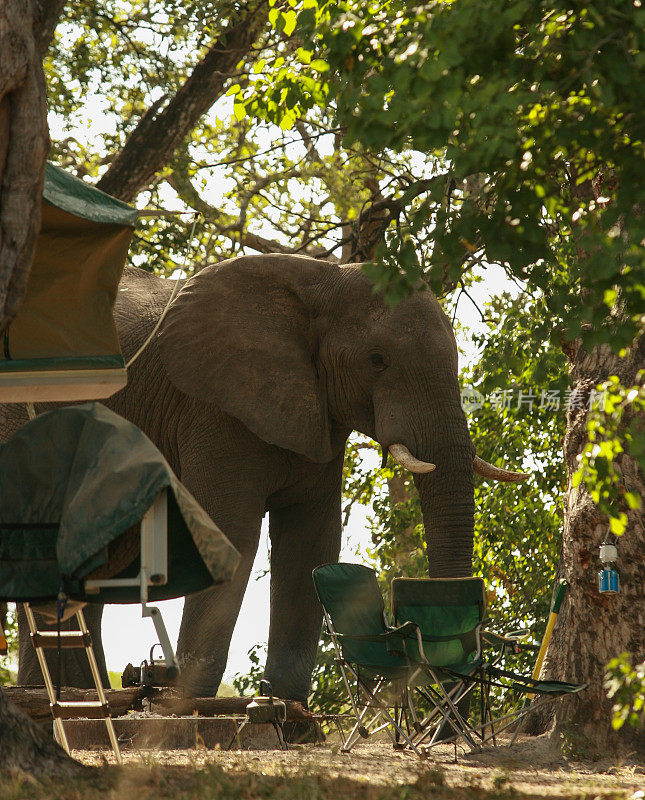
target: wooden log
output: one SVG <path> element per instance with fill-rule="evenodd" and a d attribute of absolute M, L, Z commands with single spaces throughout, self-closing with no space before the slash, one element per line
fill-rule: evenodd
<path fill-rule="evenodd" d="M 132 710 L 140 710 L 142 699 L 152 698 L 152 713 L 188 716 L 196 713 L 201 716 L 244 716 L 247 704 L 251 701 L 252 697 L 213 697 L 185 698 L 177 689 L 152 689 L 144 687 L 133 687 L 125 689 L 115 689 L 105 690 L 112 717 L 121 716 Z M 11 686 L 3 687 L 6 697 L 32 719 L 41 723 L 51 723 L 49 702 L 46 691 L 43 687 Z M 316 717 L 297 701 L 285 700 L 287 720 L 297 722 L 313 721 Z M 96 700 L 96 690 L 62 687 L 60 699 L 68 701 Z"/>
<path fill-rule="evenodd" d="M 182 716 L 191 715 L 196 711 L 200 716 L 237 715 L 244 716 L 247 704 L 254 698 L 250 697 L 213 697 L 181 698 L 176 691 L 172 692 L 164 691 L 153 699 L 153 710 L 162 711 L 167 714 L 174 714 Z M 287 721 L 313 721 L 316 717 L 298 702 L 291 700 L 285 700 L 287 717 Z"/>
<path fill-rule="evenodd" d="M 52 719 L 50 709 L 49 701 L 46 690 L 42 687 L 4 686 L 3 690 L 5 697 L 33 720 L 40 723 L 51 723 Z M 126 689 L 115 689 L 105 690 L 112 716 L 119 716 L 137 708 L 141 708 L 141 700 L 149 694 L 149 690 L 142 687 L 133 687 Z M 68 701 L 77 701 L 96 700 L 96 691 L 91 689 L 78 689 L 64 686 L 61 690 L 61 700 Z"/>

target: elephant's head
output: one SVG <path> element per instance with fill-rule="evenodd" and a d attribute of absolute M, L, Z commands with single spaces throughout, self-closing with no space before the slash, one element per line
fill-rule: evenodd
<path fill-rule="evenodd" d="M 451 325 L 433 294 L 425 287 L 391 308 L 377 295 L 359 265 L 344 266 L 292 255 L 244 256 L 204 269 L 188 281 L 167 313 L 160 334 L 161 355 L 172 381 L 185 393 L 213 403 L 240 420 L 263 440 L 298 453 L 315 463 L 329 461 L 349 431 L 355 429 L 375 439 L 412 473 L 421 496 L 431 575 L 468 575 L 471 568 L 474 505 L 473 494 L 473 468 L 492 478 L 517 481 L 523 477 L 490 466 L 475 457 L 461 403 L 457 369 L 457 349 Z"/>

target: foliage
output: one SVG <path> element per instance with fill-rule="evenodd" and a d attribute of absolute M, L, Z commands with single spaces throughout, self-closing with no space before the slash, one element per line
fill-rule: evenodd
<path fill-rule="evenodd" d="M 637 377 L 637 384 L 631 387 L 622 387 L 617 376 L 611 376 L 609 380 L 597 386 L 597 391 L 603 399 L 602 407 L 591 410 L 587 423 L 588 441 L 579 457 L 580 467 L 573 477 L 574 487 L 584 483 L 595 503 L 609 517 L 610 531 L 617 536 L 624 534 L 628 520 L 627 510 L 637 510 L 641 508 L 642 498 L 634 492 L 626 490 L 619 464 L 621 455 L 626 451 L 641 464 L 641 469 L 645 470 L 645 431 L 643 427 L 643 414 L 645 410 L 645 370 L 641 370 Z"/>
<path fill-rule="evenodd" d="M 18 634 L 17 617 L 14 605 L 8 609 L 6 621 L 4 627 L 8 648 L 8 652 L 6 656 L 0 656 L 0 685 L 12 683 L 15 681 L 15 666 L 17 661 L 18 645 Z"/>
<path fill-rule="evenodd" d="M 248 672 L 244 674 L 237 674 L 233 679 L 233 686 L 239 696 L 250 696 L 256 693 L 259 689 L 259 683 L 263 676 L 263 665 L 266 655 L 266 644 L 256 644 L 249 649 L 248 656 L 251 666 Z"/>
<path fill-rule="evenodd" d="M 631 656 L 627 653 L 623 653 L 618 657 L 612 660 L 607 666 L 606 671 L 605 686 L 608 697 L 614 701 L 612 708 L 613 715 L 612 725 L 615 730 L 619 729 L 627 722 L 634 727 L 645 727 L 645 662 L 632 667 Z"/>
<path fill-rule="evenodd" d="M 583 336 L 586 346 L 608 340 L 617 349 L 630 343 L 638 331 L 645 308 L 644 219 L 639 203 L 643 178 L 643 114 L 639 96 L 642 75 L 645 11 L 640 4 L 581 3 L 478 0 L 430 3 L 291 0 L 273 11 L 274 21 L 294 39 L 295 59 L 237 91 L 236 106 L 286 126 L 316 105 L 335 107 L 335 119 L 347 141 L 378 149 L 412 149 L 439 157 L 444 166 L 440 177 L 427 183 L 422 196 L 412 187 L 400 198 L 408 216 L 397 215 L 398 227 L 371 272 L 395 299 L 420 276 L 422 267 L 406 244 L 409 236 L 429 229 L 433 241 L 425 270 L 434 289 L 457 282 L 476 254 L 485 262 L 503 264 L 512 275 L 540 289 L 550 313 L 541 323 L 556 339 Z M 620 297 L 621 325 L 610 323 Z"/>
<path fill-rule="evenodd" d="M 108 670 L 108 677 L 111 689 L 122 689 L 121 676 L 121 672 L 113 670 Z"/>
<path fill-rule="evenodd" d="M 319 649 L 317 658 L 312 677 L 311 692 L 309 700 L 309 709 L 316 714 L 342 714 L 348 711 L 348 703 L 346 691 L 335 664 L 335 656 L 330 641 L 323 641 Z M 266 645 L 253 645 L 247 654 L 252 665 L 247 673 L 236 675 L 233 680 L 233 687 L 239 696 L 249 696 L 257 693 L 259 689 L 259 684 L 263 677 Z"/>

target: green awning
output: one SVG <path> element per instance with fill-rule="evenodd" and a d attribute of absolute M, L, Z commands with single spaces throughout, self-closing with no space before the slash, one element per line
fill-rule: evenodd
<path fill-rule="evenodd" d="M 133 586 L 100 590 L 100 596 L 84 594 L 83 583 L 86 578 L 130 578 L 139 574 L 139 522 L 163 489 L 168 489 L 168 584 L 150 587 L 150 600 L 162 600 L 202 590 L 231 578 L 241 556 L 174 474 L 159 450 L 137 427 L 100 404 L 89 404 L 59 408 L 42 414 L 20 428 L 0 450 L 0 599 L 22 601 L 55 599 L 62 581 L 71 599 L 107 602 L 139 602 L 139 589 Z"/>
<path fill-rule="evenodd" d="M 43 197 L 50 203 L 60 209 L 87 220 L 99 223 L 132 226 L 136 224 L 138 213 L 137 209 L 109 195 L 73 176 L 51 163 L 47 163 L 46 167 Z"/>

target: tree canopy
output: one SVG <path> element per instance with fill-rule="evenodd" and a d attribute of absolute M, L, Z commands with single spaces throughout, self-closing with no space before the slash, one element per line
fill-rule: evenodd
<path fill-rule="evenodd" d="M 582 336 L 586 346 L 609 341 L 617 349 L 629 345 L 641 328 L 645 304 L 643 249 L 645 223 L 640 202 L 644 171 L 644 119 L 639 94 L 645 58 L 642 51 L 645 13 L 639 2 L 626 4 L 542 2 L 465 0 L 417 4 L 399 3 L 288 1 L 274 4 L 270 16 L 283 32 L 301 43 L 290 63 L 236 89 L 238 106 L 286 126 L 318 104 L 333 109 L 332 117 L 347 143 L 397 151 L 412 148 L 439 160 L 435 177 L 403 188 L 399 202 L 389 209 L 393 222 L 399 222 L 399 234 L 384 251 L 385 264 L 375 273 L 394 299 L 424 272 L 437 292 L 479 261 L 503 264 L 513 276 L 543 290 L 543 324 L 552 326 L 556 342 Z M 430 235 L 433 244 L 423 263 L 406 244 L 408 236 Z M 614 323 L 620 295 L 620 325 Z"/>

